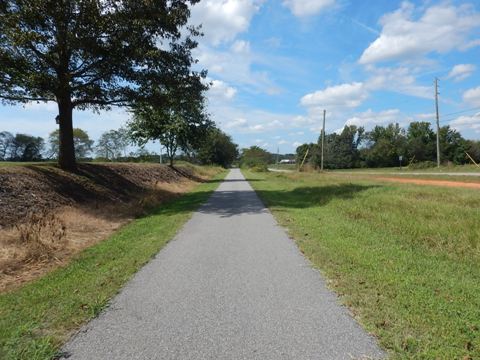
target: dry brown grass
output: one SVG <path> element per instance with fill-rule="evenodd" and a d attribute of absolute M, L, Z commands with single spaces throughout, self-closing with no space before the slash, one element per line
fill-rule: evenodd
<path fill-rule="evenodd" d="M 87 206 L 67 206 L 48 212 L 30 213 L 23 222 L 13 227 L 5 229 L 0 229 L 0 292 L 11 290 L 25 283 L 41 276 L 57 267 L 65 265 L 72 256 L 82 250 L 106 238 L 118 229 L 136 217 L 143 215 L 150 209 L 176 197 L 192 189 L 196 183 L 186 179 L 180 182 L 157 182 L 152 185 L 152 189 L 134 198 L 129 203 L 121 202 L 109 204 L 94 203 Z"/>

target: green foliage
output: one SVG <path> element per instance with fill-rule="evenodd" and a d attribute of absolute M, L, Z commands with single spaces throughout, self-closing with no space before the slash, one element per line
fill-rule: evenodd
<path fill-rule="evenodd" d="M 362 150 L 362 156 L 368 167 L 388 167 L 397 166 L 399 163 L 399 156 L 403 156 L 406 157 L 407 140 L 404 130 L 400 128 L 399 123 L 395 124 L 390 124 L 386 127 L 381 126 L 377 126 L 371 131 L 367 133 L 366 138 L 369 146 Z"/>
<path fill-rule="evenodd" d="M 252 146 L 246 149 L 242 149 L 242 152 L 240 158 L 240 166 L 243 167 L 251 168 L 255 167 L 260 168 L 266 168 L 269 164 L 273 162 L 273 155 L 265 150 L 257 146 Z"/>
<path fill-rule="evenodd" d="M 230 167 L 237 158 L 238 156 L 238 147 L 227 134 L 216 128 L 212 128 L 207 134 L 205 139 L 198 150 L 198 158 L 202 164 L 216 164 L 226 168 Z"/>
<path fill-rule="evenodd" d="M 480 163 L 480 141 L 465 140 L 465 148 L 469 155 L 474 159 L 477 164 Z M 467 163 L 471 161 L 467 160 Z"/>
<path fill-rule="evenodd" d="M 360 162 L 360 153 L 358 148 L 365 136 L 363 127 L 350 126 L 345 126 L 340 134 L 333 133 L 325 135 L 324 156 L 324 167 L 328 169 L 338 169 L 358 167 Z M 308 147 L 310 149 L 308 157 L 309 159 L 309 163 L 315 167 L 319 167 L 321 160 L 321 147 L 314 144 L 309 144 Z M 306 151 L 307 148 L 297 148 L 297 161 L 301 161 L 304 159 L 299 160 L 298 156 L 299 152 Z"/>
<path fill-rule="evenodd" d="M 75 151 L 75 155 L 77 159 L 86 158 L 91 151 L 94 141 L 90 139 L 87 133 L 83 130 L 79 128 L 73 128 L 73 136 Z M 59 131 L 58 129 L 50 133 L 48 141 L 50 148 L 48 154 L 50 158 L 58 158 L 60 141 L 59 138 Z"/>
<path fill-rule="evenodd" d="M 116 130 L 111 130 L 103 133 L 97 143 L 95 149 L 98 156 L 105 158 L 109 160 L 114 160 L 125 154 L 125 151 L 130 142 L 129 134 L 126 129 L 122 128 Z"/>
<path fill-rule="evenodd" d="M 411 169 L 425 169 L 437 167 L 437 163 L 432 161 L 423 161 L 421 162 L 416 162 L 412 163 L 409 167 Z"/>
<path fill-rule="evenodd" d="M 436 136 L 430 126 L 430 122 L 412 122 L 409 126 L 407 133 L 407 148 L 409 158 L 415 158 L 416 161 L 424 161 L 431 160 L 435 159 L 436 155 Z"/>
<path fill-rule="evenodd" d="M 75 168 L 75 163 L 72 124 L 72 109 L 108 109 L 113 105 L 130 105 L 136 100 L 152 97 L 153 88 L 177 87 L 177 83 L 182 82 L 194 62 L 190 51 L 198 45 L 190 38 L 200 34 L 194 27 L 186 28 L 190 13 L 190 6 L 199 0 L 180 0 L 176 1 L 158 0 L 146 1 L 118 0 L 89 1 L 9 0 L 0 2 L 0 98 L 7 102 L 54 101 L 58 103 L 59 110 L 60 150 L 59 163 L 64 168 Z"/>
<path fill-rule="evenodd" d="M 156 89 L 154 95 L 148 100 L 137 102 L 133 110 L 133 117 L 128 125 L 130 138 L 136 143 L 142 145 L 151 140 L 157 140 L 165 147 L 171 166 L 178 149 L 187 154 L 198 150 L 202 145 L 209 132 L 214 126 L 205 110 L 205 102 L 204 93 L 208 88 L 201 82 L 201 76 L 192 75 L 187 72 L 182 83 L 177 83 L 175 88 L 164 90 Z"/>
<path fill-rule="evenodd" d="M 307 144 L 303 144 L 297 147 L 296 150 L 296 154 L 295 159 L 296 163 L 300 166 L 305 157 L 305 164 L 312 163 L 310 162 L 316 163 L 316 158 L 318 154 L 321 150 L 319 146 L 319 145 L 311 143 Z"/>
<path fill-rule="evenodd" d="M 17 134 L 14 136 L 7 132 L 2 132 L 0 135 L 0 156 L 1 154 L 0 160 L 29 162 L 27 161 L 37 161 L 42 160 L 42 154 L 45 144 L 43 138 L 24 134 Z"/>
<path fill-rule="evenodd" d="M 400 165 L 399 157 L 403 156 L 402 165 L 407 165 L 411 162 L 429 162 L 436 161 L 436 135 L 429 122 L 411 122 L 406 132 L 398 123 L 381 126 L 377 126 L 366 134 L 363 129 L 352 126 L 344 128 L 341 134 L 328 134 L 325 138 L 325 167 L 332 169 L 363 167 L 392 167 Z M 448 126 L 440 127 L 440 141 L 441 161 L 456 164 L 464 164 L 469 162 L 465 152 L 470 150 L 472 158 L 480 160 L 480 147 L 479 142 L 465 140 L 458 132 Z M 315 144 L 304 144 L 297 148 L 297 162 L 302 160 L 307 147 L 309 151 L 306 162 L 316 167 L 320 165 L 320 147 Z"/>

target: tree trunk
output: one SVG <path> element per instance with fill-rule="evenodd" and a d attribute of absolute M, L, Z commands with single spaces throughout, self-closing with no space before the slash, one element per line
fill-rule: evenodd
<path fill-rule="evenodd" d="M 77 168 L 75 156 L 73 133 L 73 126 L 72 117 L 73 109 L 70 96 L 66 96 L 58 99 L 59 117 L 59 165 L 62 169 L 70 171 L 75 171 Z"/>

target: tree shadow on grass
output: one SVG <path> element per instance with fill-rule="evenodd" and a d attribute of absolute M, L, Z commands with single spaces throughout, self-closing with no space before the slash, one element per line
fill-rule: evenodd
<path fill-rule="evenodd" d="M 352 199 L 359 193 L 378 186 L 372 185 L 341 184 L 335 185 L 312 187 L 300 187 L 293 190 L 259 190 L 255 192 L 247 190 L 233 191 L 226 191 L 218 190 L 209 197 L 210 192 L 196 192 L 183 195 L 172 204 L 157 209 L 154 214 L 162 214 L 166 215 L 182 211 L 192 211 L 198 209 L 197 211 L 202 214 L 213 214 L 222 217 L 230 217 L 238 215 L 261 214 L 268 211 L 264 203 L 274 207 L 295 208 L 299 209 L 312 207 L 323 206 L 335 199 Z"/>
<path fill-rule="evenodd" d="M 47 183 L 51 185 L 56 193 L 77 203 L 83 203 L 95 201 L 116 201 L 114 200 L 128 201 L 132 195 L 145 192 L 147 189 L 134 183 L 118 173 L 107 167 L 90 164 L 82 164 L 76 173 L 65 172 L 53 167 L 48 167 L 26 166 L 31 170 L 45 178 Z"/>
<path fill-rule="evenodd" d="M 318 186 L 306 187 L 299 187 L 292 190 L 281 191 L 263 190 L 257 190 L 257 194 L 268 206 L 290 208 L 305 208 L 323 206 L 335 199 L 353 199 L 357 194 L 372 188 L 380 187 L 377 185 L 342 184 L 337 185 Z"/>

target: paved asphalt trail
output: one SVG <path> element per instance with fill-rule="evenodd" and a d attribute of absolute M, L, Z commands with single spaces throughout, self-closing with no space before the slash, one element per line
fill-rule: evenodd
<path fill-rule="evenodd" d="M 234 168 L 205 205 L 198 210 L 175 238 L 150 263 L 140 270 L 112 302 L 110 307 L 87 325 L 63 347 L 65 357 L 71 359 L 266 359 L 349 359 L 380 358 L 384 356 L 373 339 L 353 320 L 346 309 L 338 304 L 337 298 L 327 289 L 319 273 L 311 267 L 259 199 L 239 170 Z"/>

